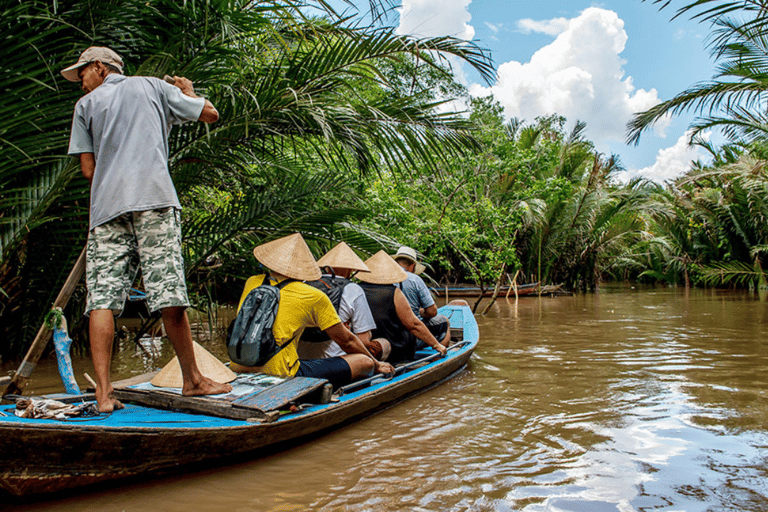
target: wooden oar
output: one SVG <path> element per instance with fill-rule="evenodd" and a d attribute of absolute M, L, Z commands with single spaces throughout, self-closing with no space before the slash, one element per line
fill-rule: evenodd
<path fill-rule="evenodd" d="M 16 371 L 10 383 L 3 393 L 3 399 L 8 395 L 21 395 L 25 386 L 45 348 L 51 336 L 52 330 L 48 327 L 46 322 L 43 322 L 25 357 Z M 52 306 L 53 308 L 57 307 L 64 308 L 68 302 L 76 287 L 83 275 L 85 270 L 86 248 L 84 248 L 80 254 L 75 264 L 59 294 Z"/>

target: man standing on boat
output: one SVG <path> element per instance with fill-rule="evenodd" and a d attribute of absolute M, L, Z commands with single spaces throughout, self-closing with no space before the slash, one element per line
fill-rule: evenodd
<path fill-rule="evenodd" d="M 447 317 L 438 314 L 435 302 L 427 286 L 419 275 L 425 270 L 425 266 L 418 262 L 415 249 L 405 246 L 401 246 L 393 257 L 398 264 L 406 271 L 407 279 L 398 285 L 408 300 L 415 315 L 422 320 L 429 330 L 438 341 L 446 347 L 450 341 L 450 324 Z M 425 344 L 420 341 L 419 348 L 423 348 Z"/>
<path fill-rule="evenodd" d="M 196 361 L 186 309 L 189 305 L 181 252 L 180 204 L 168 170 L 168 135 L 172 125 L 189 121 L 216 122 L 219 114 L 210 101 L 196 96 L 190 80 L 176 76 L 174 86 L 154 77 L 127 77 L 122 74 L 123 61 L 117 53 L 107 47 L 90 47 L 81 54 L 78 62 L 60 72 L 69 81 L 80 82 L 85 95 L 76 103 L 68 154 L 79 156 L 81 171 L 91 184 L 90 223 L 86 257 L 87 311 L 89 315 L 89 336 L 97 383 L 96 396 L 101 413 L 124 407 L 114 396 L 110 376 L 110 367 L 114 330 L 113 312 L 122 310 L 133 280 L 140 265 L 151 311 L 161 310 L 165 330 L 179 358 L 184 381 L 182 392 L 186 395 L 218 394 L 231 390 L 231 385 L 217 383 L 201 374 Z"/>

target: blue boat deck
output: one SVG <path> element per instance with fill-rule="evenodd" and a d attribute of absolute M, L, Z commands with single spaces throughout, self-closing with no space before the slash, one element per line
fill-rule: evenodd
<path fill-rule="evenodd" d="M 244 419 L 231 419 L 201 414 L 164 409 L 126 403 L 125 408 L 106 415 L 68 419 L 64 420 L 20 418 L 14 415 L 15 405 L 0 406 L 0 424 L 55 425 L 65 427 L 78 424 L 79 428 L 87 429 L 92 426 L 99 429 L 145 429 L 149 428 L 180 429 L 219 429 L 229 427 L 241 427 L 250 423 Z M 207 398 L 234 404 L 254 404 L 265 410 L 284 409 L 290 398 L 301 397 L 305 389 L 316 390 L 326 382 L 318 379 L 283 379 L 257 374 L 246 374 L 238 377 L 232 393 Z M 456 345 L 445 358 L 428 359 L 437 353 L 431 348 L 419 351 L 417 358 L 428 358 L 424 366 L 415 366 L 392 377 L 374 376 L 355 389 L 354 385 L 348 390 L 338 391 L 333 402 L 326 404 L 307 404 L 297 411 L 291 412 L 284 411 L 275 421 L 286 421 L 351 401 L 409 378 L 415 374 L 428 371 L 431 366 L 451 358 L 459 357 L 467 351 L 474 349 L 474 342 Z M 450 319 L 452 329 L 463 329 L 463 340 L 477 342 L 479 335 L 475 320 L 466 322 L 463 315 L 472 313 L 467 308 L 459 306 L 443 306 L 439 311 Z M 147 382 L 128 388 L 149 391 L 153 386 Z M 285 389 L 278 393 L 271 392 L 281 386 Z M 91 394 L 88 399 L 93 400 Z"/>

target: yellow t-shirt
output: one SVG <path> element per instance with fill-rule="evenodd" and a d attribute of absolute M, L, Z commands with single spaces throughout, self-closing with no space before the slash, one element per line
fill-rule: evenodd
<path fill-rule="evenodd" d="M 318 327 L 323 330 L 333 326 L 341 321 L 328 296 L 318 289 L 297 281 L 285 285 L 280 291 L 280 300 L 273 328 L 273 333 L 278 346 L 284 346 L 287 342 L 292 344 L 283 349 L 271 359 L 263 367 L 246 367 L 232 362 L 230 367 L 236 372 L 257 371 L 279 376 L 294 376 L 299 368 L 299 359 L 297 351 L 298 340 L 306 327 Z M 250 291 L 262 284 L 265 275 L 251 276 L 246 282 L 238 307 L 238 312 Z"/>

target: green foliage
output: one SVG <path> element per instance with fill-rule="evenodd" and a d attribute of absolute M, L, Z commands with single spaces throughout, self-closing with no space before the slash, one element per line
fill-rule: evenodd
<path fill-rule="evenodd" d="M 381 171 L 400 173 L 418 166 L 435 169 L 445 160 L 478 148 L 464 117 L 438 112 L 439 101 L 420 94 L 386 94 L 400 86 L 380 71 L 380 63 L 421 62 L 436 78 L 448 72 L 439 65 L 440 54 L 461 58 L 489 78 L 493 72 L 485 52 L 476 45 L 448 37 L 418 39 L 401 36 L 388 27 L 349 26 L 324 2 L 220 0 L 197 1 L 91 0 L 12 0 L 0 14 L 6 42 L 0 50 L 4 68 L 0 84 L 5 100 L 1 106 L 6 122 L 0 129 L 0 291 L 0 331 L 5 342 L 0 345 L 0 355 L 18 354 L 29 341 L 83 246 L 87 230 L 88 183 L 80 177 L 77 162 L 65 156 L 72 112 L 81 91 L 58 74 L 90 44 L 110 46 L 124 57 L 127 75 L 185 75 L 195 82 L 196 91 L 213 101 L 220 113 L 220 121 L 211 126 L 194 123 L 173 129 L 169 141 L 169 167 L 185 210 L 183 227 L 186 262 L 193 289 L 202 289 L 229 275 L 244 275 L 254 267 L 250 252 L 254 244 L 300 229 L 319 248 L 343 237 L 369 251 L 393 242 L 384 235 L 357 226 L 368 209 L 350 204 L 339 192 L 356 192 L 341 185 L 346 177 Z M 82 308 L 82 293 L 77 293 L 65 315 L 79 319 Z M 309 6 L 324 17 L 311 19 L 303 14 Z M 371 0 L 371 8 L 380 13 L 386 2 Z"/>
<path fill-rule="evenodd" d="M 469 119 L 476 127 L 476 138 L 483 144 L 482 152 L 454 159 L 436 174 L 420 170 L 416 179 L 405 181 L 393 176 L 384 176 L 369 184 L 368 200 L 378 214 L 372 221 L 376 227 L 417 248 L 429 257 L 435 276 L 446 282 L 471 280 L 479 283 L 492 284 L 519 270 L 522 274 L 520 281 L 562 282 L 571 287 L 594 288 L 617 254 L 638 238 L 646 222 L 639 213 L 647 193 L 637 183 L 625 188 L 612 185 L 610 176 L 621 167 L 616 157 L 607 158 L 595 152 L 591 143 L 583 138 L 585 125 L 577 122 L 570 132 L 565 131 L 566 120 L 558 116 L 537 119 L 534 124 L 526 125 L 519 121 L 504 122 L 501 107 L 491 98 L 472 99 Z"/>

